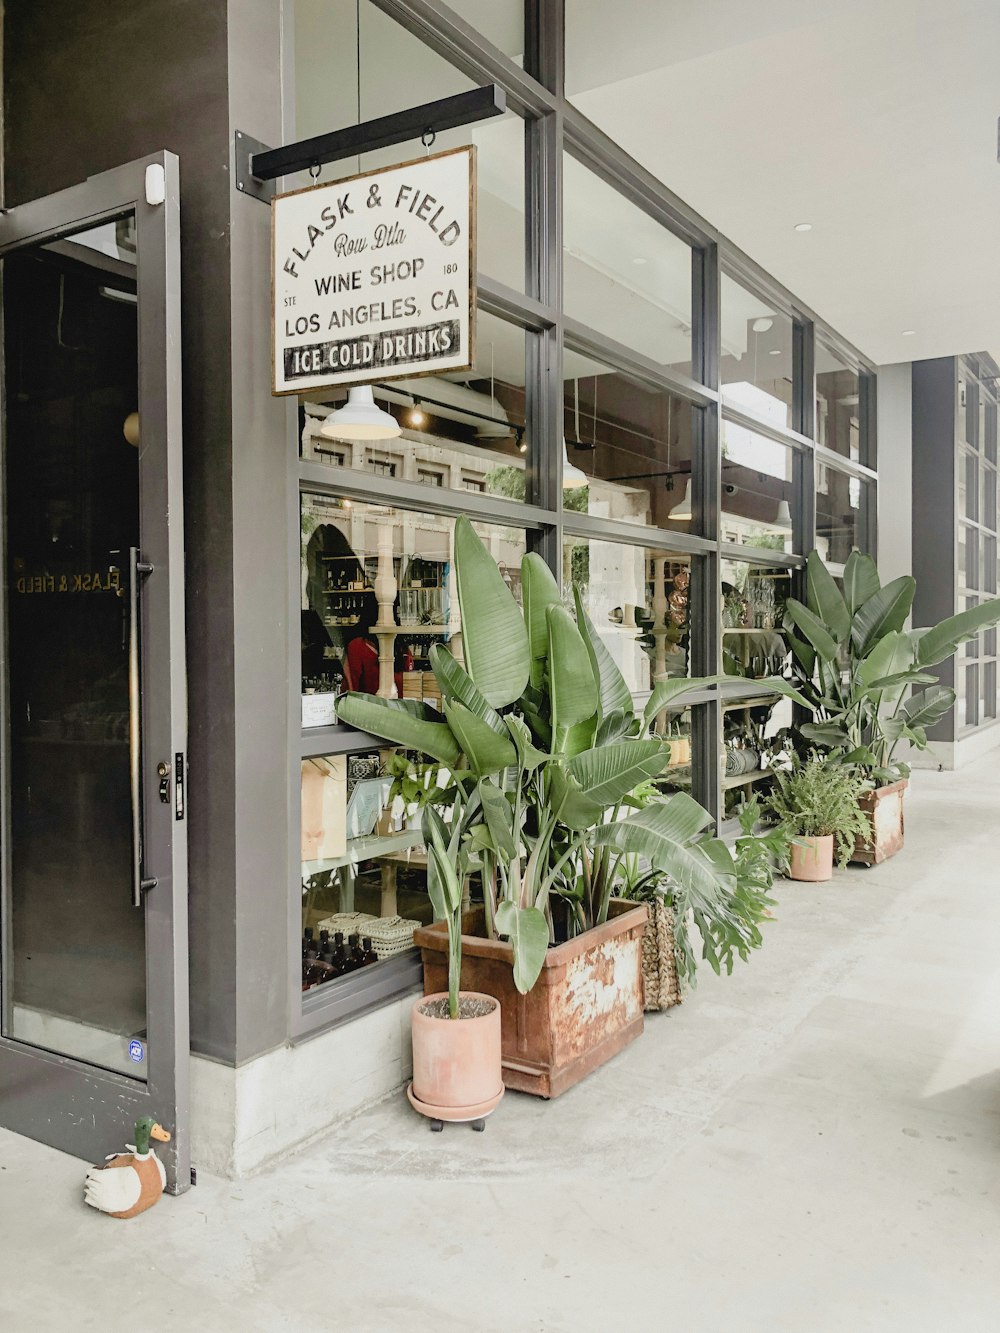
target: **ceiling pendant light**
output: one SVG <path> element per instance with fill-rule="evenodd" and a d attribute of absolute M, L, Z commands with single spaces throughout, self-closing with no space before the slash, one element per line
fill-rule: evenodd
<path fill-rule="evenodd" d="M 563 489 L 576 489 L 589 485 L 589 480 L 586 474 L 569 460 L 567 443 L 564 436 L 563 441 L 563 464 L 562 483 Z"/>
<path fill-rule="evenodd" d="M 350 387 L 347 403 L 329 414 L 324 420 L 320 428 L 320 434 L 327 438 L 342 440 L 370 440 L 395 438 L 401 434 L 401 426 L 391 414 L 377 407 L 370 384 Z"/>
<path fill-rule="evenodd" d="M 669 519 L 676 521 L 687 522 L 692 520 L 693 514 L 691 500 L 691 482 L 690 478 L 686 481 L 683 499 L 669 511 Z"/>
<path fill-rule="evenodd" d="M 775 525 L 780 528 L 790 531 L 792 526 L 789 503 L 786 499 L 781 499 L 778 504 Z"/>

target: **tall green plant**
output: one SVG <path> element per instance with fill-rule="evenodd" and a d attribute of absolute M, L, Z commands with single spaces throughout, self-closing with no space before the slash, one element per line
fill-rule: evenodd
<path fill-rule="evenodd" d="M 552 898 L 564 900 L 574 930 L 586 930 L 605 921 L 622 858 L 636 855 L 669 876 L 686 892 L 710 897 L 735 891 L 736 873 L 730 850 L 707 830 L 712 818 L 684 792 L 639 811 L 627 804 L 636 785 L 663 772 L 669 761 L 669 745 L 647 733 L 658 714 L 685 694 L 725 678 L 665 680 L 657 684 L 641 716 L 635 713 L 630 690 L 576 595 L 576 618 L 563 607 L 555 580 L 539 556 L 528 553 L 521 563 L 522 612 L 468 519 L 460 517 L 455 529 L 455 573 L 463 633 L 464 667 L 439 643 L 431 652 L 431 664 L 441 691 L 441 711 L 421 702 L 351 694 L 340 700 L 341 720 L 446 764 L 455 782 L 456 807 L 451 826 L 462 828 L 459 847 L 435 853 L 437 885 L 452 889 L 443 859 L 464 856 L 481 871 L 488 934 L 508 939 L 513 949 L 515 985 L 523 994 L 535 984 L 553 935 Z M 768 687 L 806 702 L 784 679 L 753 683 L 756 692 Z M 457 920 L 446 892 L 434 906 L 437 916 Z"/>
<path fill-rule="evenodd" d="M 784 618 L 800 690 L 807 698 L 815 719 L 800 728 L 805 739 L 834 752 L 837 758 L 861 767 L 878 785 L 908 775 L 909 767 L 895 757 L 898 745 L 905 740 L 920 750 L 927 747 L 927 729 L 942 718 L 955 703 L 955 690 L 941 684 L 928 669 L 942 663 L 975 634 L 1000 622 L 1000 599 L 991 600 L 948 618 L 933 627 L 905 631 L 916 587 L 913 577 L 902 576 L 883 586 L 872 559 L 853 551 L 844 570 L 843 592 L 815 550 L 807 559 L 807 601 L 787 600 Z"/>

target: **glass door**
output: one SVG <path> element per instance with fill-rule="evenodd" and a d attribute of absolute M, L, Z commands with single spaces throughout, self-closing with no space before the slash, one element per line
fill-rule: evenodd
<path fill-rule="evenodd" d="M 122 1147 L 139 1115 L 152 1114 L 173 1136 L 160 1153 L 174 1191 L 188 1184 L 186 1106 L 187 1070 L 185 724 L 178 338 L 176 159 L 161 153 L 0 217 L 3 336 L 3 893 L 0 902 L 0 1123 L 95 1161 Z"/>

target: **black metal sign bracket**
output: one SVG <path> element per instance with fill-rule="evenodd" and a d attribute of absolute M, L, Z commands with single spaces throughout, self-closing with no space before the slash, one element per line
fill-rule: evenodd
<path fill-rule="evenodd" d="M 275 193 L 274 182 L 279 178 L 345 158 L 452 129 L 503 114 L 506 110 L 506 94 L 500 86 L 492 84 L 274 149 L 270 148 L 239 130 L 235 136 L 235 183 L 239 191 L 268 203 Z"/>

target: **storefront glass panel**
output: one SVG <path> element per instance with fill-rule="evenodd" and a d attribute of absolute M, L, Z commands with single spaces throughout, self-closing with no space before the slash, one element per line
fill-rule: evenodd
<path fill-rule="evenodd" d="M 337 693 L 347 689 L 438 703 L 439 695 L 428 657 L 435 642 L 457 649 L 461 620 L 454 579 L 453 542 L 454 518 L 306 493 L 301 500 L 302 563 L 301 596 L 303 726 L 332 724 Z M 475 525 L 515 596 L 520 600 L 520 561 L 526 547 L 524 530 L 479 522 Z"/>
<path fill-rule="evenodd" d="M 793 405 L 793 320 L 786 314 L 774 309 L 773 305 L 723 274 L 721 278 L 721 328 L 722 350 L 720 377 L 724 402 L 773 425 L 791 429 Z"/>
<path fill-rule="evenodd" d="M 130 781 L 130 551 L 139 548 L 139 495 L 136 244 L 133 218 L 129 217 L 3 259 L 3 291 L 6 434 L 5 497 L 9 738 L 8 752 L 10 913 L 7 929 L 9 974 L 4 978 L 10 1037 L 144 1079 L 147 1065 L 129 1058 L 130 1043 L 144 1040 L 146 1024 L 145 914 L 133 906 L 132 795 Z"/>
<path fill-rule="evenodd" d="M 826 562 L 843 566 L 853 549 L 863 549 L 862 505 L 873 501 L 873 488 L 827 464 L 816 463 L 816 549 Z"/>
<path fill-rule="evenodd" d="M 671 370 L 691 376 L 692 254 L 690 247 L 569 155 L 564 155 L 564 313 Z"/>
<path fill-rule="evenodd" d="M 848 366 L 818 339 L 815 346 L 816 384 L 816 422 L 818 443 L 838 454 L 853 461 L 863 461 L 861 455 L 860 379 L 856 370 Z"/>
<path fill-rule="evenodd" d="M 372 386 L 377 404 L 397 417 L 402 433 L 398 438 L 375 442 L 331 439 L 322 434 L 325 415 L 346 400 L 347 390 L 323 396 L 323 402 L 305 402 L 300 451 L 303 458 L 381 478 L 388 487 L 394 481 L 414 482 L 430 488 L 497 496 L 518 502 L 526 500 L 526 463 L 530 446 L 525 423 L 525 333 L 519 328 L 487 314 L 479 314 L 475 364 L 471 372 L 392 381 Z"/>
<path fill-rule="evenodd" d="M 787 551 L 792 550 L 793 450 L 740 424 L 723 419 L 721 539 L 772 550 Z"/>
<path fill-rule="evenodd" d="M 293 0 L 295 78 L 295 138 L 305 138 L 329 132 L 472 89 L 476 84 L 368 0 L 319 0 Z M 477 145 L 478 217 L 478 270 L 520 290 L 524 290 L 525 221 L 524 184 L 524 122 L 511 111 L 504 116 L 437 134 L 431 152 L 471 143 Z M 425 150 L 417 143 L 395 146 L 332 163 L 322 170 L 321 181 L 330 181 L 420 156 Z M 505 4 L 494 17 L 494 29 L 505 45 L 518 47 L 510 7 Z M 305 175 L 295 184 L 309 185 Z"/>
<path fill-rule="evenodd" d="M 691 498 L 692 458 L 692 423 L 694 411 L 688 402 L 668 393 L 648 389 L 614 370 L 568 350 L 565 357 L 564 414 L 565 456 L 580 484 L 564 488 L 564 506 L 574 511 L 635 524 L 687 532 L 693 529 Z"/>

